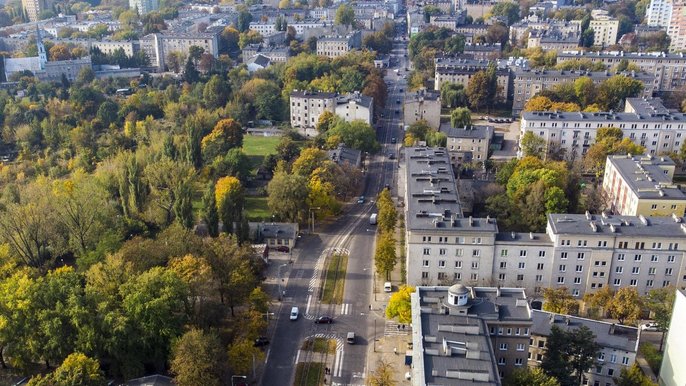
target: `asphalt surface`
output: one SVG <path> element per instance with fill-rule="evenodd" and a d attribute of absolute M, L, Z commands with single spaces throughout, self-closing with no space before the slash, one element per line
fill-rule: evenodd
<path fill-rule="evenodd" d="M 386 184 L 391 185 L 393 194 L 397 192 L 396 185 L 400 144 L 402 140 L 402 104 L 406 88 L 407 42 L 395 42 L 392 54 L 392 63 L 385 78 L 388 89 L 387 103 L 381 119 L 377 123 L 377 138 L 382 146 L 381 152 L 367 157 L 366 165 L 365 204 L 351 204 L 344 214 L 335 223 L 321 227 L 315 226 L 315 234 L 304 235 L 298 242 L 294 264 L 284 267 L 282 283 L 284 294 L 281 306 L 275 316 L 276 322 L 261 384 L 279 386 L 294 384 L 296 364 L 313 359 L 314 354 L 300 350 L 305 339 L 316 335 L 336 339 L 339 345 L 336 352 L 324 358 L 326 363 L 332 363 L 331 374 L 326 376 L 329 383 L 341 385 L 363 385 L 368 371 L 367 352 L 373 341 L 374 316 L 369 313 L 372 295 L 373 275 L 373 256 L 375 227 L 369 225 L 369 215 L 376 212 L 375 201 L 376 197 Z M 321 270 L 327 257 L 336 252 L 347 253 L 349 257 L 346 278 L 343 304 L 337 305 L 319 303 Z M 322 315 L 331 316 L 336 320 L 333 324 L 318 325 L 313 322 L 315 318 Z M 300 314 L 297 320 L 291 322 L 289 318 L 292 307 L 299 307 Z M 356 344 L 345 344 L 347 332 L 355 332 Z M 392 144 L 392 138 L 396 138 L 396 144 Z"/>

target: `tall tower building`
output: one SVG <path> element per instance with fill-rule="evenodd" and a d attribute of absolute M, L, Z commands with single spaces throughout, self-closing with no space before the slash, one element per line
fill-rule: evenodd
<path fill-rule="evenodd" d="M 672 51 L 681 51 L 686 50 L 686 0 L 672 0 L 672 5 L 670 21 L 667 32 L 671 40 L 669 49 Z"/>
<path fill-rule="evenodd" d="M 34 22 L 39 20 L 41 12 L 47 9 L 51 9 L 52 5 L 52 0 L 22 0 L 22 6 L 28 17 L 30 21 Z"/>
<path fill-rule="evenodd" d="M 137 10 L 138 14 L 141 15 L 148 13 L 155 10 L 159 9 L 159 4 L 158 0 L 129 0 L 129 5 L 131 9 Z"/>
<path fill-rule="evenodd" d="M 672 11 L 672 0 L 652 0 L 646 12 L 646 18 L 648 26 L 668 28 L 671 19 Z"/>
<path fill-rule="evenodd" d="M 42 43 L 42 39 L 40 30 L 38 26 L 38 23 L 36 23 L 36 42 L 39 61 L 40 65 L 40 69 L 43 70 L 45 69 L 45 65 L 48 61 L 47 57 L 47 53 L 44 44 Z"/>

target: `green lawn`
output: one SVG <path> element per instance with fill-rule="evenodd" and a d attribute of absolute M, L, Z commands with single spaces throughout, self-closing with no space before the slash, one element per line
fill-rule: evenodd
<path fill-rule="evenodd" d="M 253 165 L 253 169 L 257 169 L 261 164 L 263 160 L 267 155 L 276 153 L 276 147 L 281 140 L 281 137 L 248 136 L 244 136 L 243 143 L 243 151 L 248 157 Z"/>
<path fill-rule="evenodd" d="M 316 337 L 312 339 L 308 339 L 303 343 L 302 348 L 304 350 L 310 350 L 314 352 L 325 353 L 334 353 L 336 349 L 336 341 L 332 339 L 328 339 L 319 337 Z"/>
<path fill-rule="evenodd" d="M 268 207 L 267 197 L 263 197 L 247 196 L 245 199 L 245 206 L 244 210 L 249 221 L 259 221 L 263 220 L 268 221 L 271 219 L 271 213 Z"/>
<path fill-rule="evenodd" d="M 302 362 L 297 364 L 295 377 L 294 384 L 296 386 L 319 386 L 322 384 L 324 376 L 324 364 L 319 362 L 310 362 L 308 363 Z"/>
<path fill-rule="evenodd" d="M 324 283 L 324 287 L 322 290 L 322 302 L 330 304 L 340 304 L 342 301 L 344 289 L 348 255 L 332 255 L 327 263 L 326 276 Z"/>

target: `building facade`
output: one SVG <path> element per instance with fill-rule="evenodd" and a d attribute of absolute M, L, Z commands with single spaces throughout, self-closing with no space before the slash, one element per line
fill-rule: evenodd
<path fill-rule="evenodd" d="M 590 21 L 589 27 L 594 30 L 594 46 L 602 47 L 611 46 L 617 43 L 619 22 L 618 19 L 606 16 L 600 16 Z"/>
<path fill-rule="evenodd" d="M 137 11 L 139 15 L 143 15 L 148 13 L 159 9 L 159 4 L 158 0 L 129 0 L 129 5 L 130 9 Z"/>
<path fill-rule="evenodd" d="M 361 48 L 361 35 L 359 31 L 357 31 L 344 36 L 328 36 L 317 40 L 317 55 L 324 56 L 331 58 L 335 58 L 343 56 L 353 50 Z"/>
<path fill-rule="evenodd" d="M 418 121 L 422 120 L 426 121 L 429 126 L 437 130 L 440 125 L 440 116 L 441 106 L 440 93 L 432 90 L 422 89 L 414 93 L 407 93 L 405 99 L 403 111 L 403 124 L 410 125 Z"/>
<path fill-rule="evenodd" d="M 596 343 L 600 346 L 595 365 L 588 371 L 583 374 L 582 384 L 586 385 L 601 386 L 614 385 L 614 378 L 618 378 L 622 369 L 628 369 L 635 363 L 639 340 L 638 328 L 572 316 L 556 314 L 538 310 L 532 310 L 533 325 L 531 329 L 531 336 L 528 347 L 528 366 L 538 368 L 546 351 L 546 342 L 554 325 L 564 331 L 573 331 L 583 326 L 589 329 L 594 334 Z"/>
<path fill-rule="evenodd" d="M 475 162 L 483 162 L 488 159 L 488 155 L 491 141 L 494 133 L 494 128 L 491 126 L 474 125 L 465 127 L 452 127 L 451 122 L 445 122 L 440 125 L 439 131 L 447 135 L 447 148 L 450 156 L 450 160 L 453 165 Z"/>
<path fill-rule="evenodd" d="M 683 216 L 686 209 L 686 195 L 672 181 L 676 166 L 674 162 L 668 157 L 664 156 L 655 157 L 651 155 L 643 156 L 619 155 L 610 155 L 607 159 L 603 180 L 603 189 L 607 195 L 613 212 L 623 215 L 640 216 L 669 216 L 673 214 Z"/>
<path fill-rule="evenodd" d="M 320 115 L 326 111 L 334 113 L 346 121 L 361 120 L 371 125 L 373 120 L 373 98 L 362 95 L 358 92 L 342 95 L 331 93 L 304 91 L 293 91 L 290 96 L 291 126 L 298 129 L 307 136 L 318 134 L 315 129 L 318 123 Z"/>
<path fill-rule="evenodd" d="M 496 74 L 498 89 L 497 99 L 503 103 L 508 98 L 510 87 L 510 71 L 507 66 L 495 61 L 476 60 L 447 57 L 439 57 L 435 59 L 435 79 L 434 90 L 440 91 L 443 83 L 451 83 L 462 84 L 466 90 L 470 80 L 477 72 L 487 70 L 490 64 L 496 66 Z"/>
<path fill-rule="evenodd" d="M 155 33 L 144 36 L 140 42 L 141 49 L 149 60 L 150 65 L 161 69 L 165 69 L 168 55 L 174 52 L 181 53 L 187 56 L 192 46 L 200 47 L 207 53 L 212 55 L 218 57 L 218 33 L 182 33 L 166 32 L 164 33 Z"/>
<path fill-rule="evenodd" d="M 672 0 L 651 0 L 650 4 L 646 12 L 646 17 L 647 25 L 657 27 L 661 27 L 667 29 L 670 23 L 672 15 Z"/>
<path fill-rule="evenodd" d="M 40 15 L 42 11 L 47 10 L 51 10 L 53 2 L 50 0 L 22 0 L 21 4 L 31 22 L 35 22 L 40 20 Z"/>
<path fill-rule="evenodd" d="M 686 325 L 686 291 L 682 290 L 677 290 L 676 295 L 665 346 L 664 355 L 659 374 L 658 382 L 660 386 L 678 386 L 686 384 L 686 367 L 683 366 L 685 360 L 684 355 L 686 352 L 686 335 L 683 334 L 680 327 Z"/>
<path fill-rule="evenodd" d="M 630 286 L 643 295 L 651 289 L 674 285 L 680 288 L 686 287 L 686 263 L 684 259 L 686 228 L 683 218 L 678 216 L 656 217 L 579 214 L 549 214 L 545 234 L 521 234 L 498 231 L 496 218 L 463 218 L 447 149 L 407 148 L 406 153 L 407 165 L 405 191 L 407 235 L 406 246 L 407 284 L 412 285 L 432 285 L 454 283 L 469 285 L 506 285 L 526 288 L 533 295 L 538 295 L 543 288 L 566 287 L 575 298 L 608 286 L 613 289 Z"/>

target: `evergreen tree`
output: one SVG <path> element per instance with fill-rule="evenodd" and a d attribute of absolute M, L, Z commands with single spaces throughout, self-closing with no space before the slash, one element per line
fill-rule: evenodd
<path fill-rule="evenodd" d="M 198 82 L 200 77 L 199 78 L 199 73 L 191 57 L 189 57 L 186 62 L 184 70 L 184 77 L 185 81 L 192 84 Z"/>
<path fill-rule="evenodd" d="M 215 187 L 214 183 L 210 183 L 204 195 L 202 200 L 204 208 L 203 211 L 203 218 L 208 228 L 208 232 L 211 237 L 217 237 L 219 234 L 218 223 L 219 219 L 216 200 L 215 197 Z"/>

